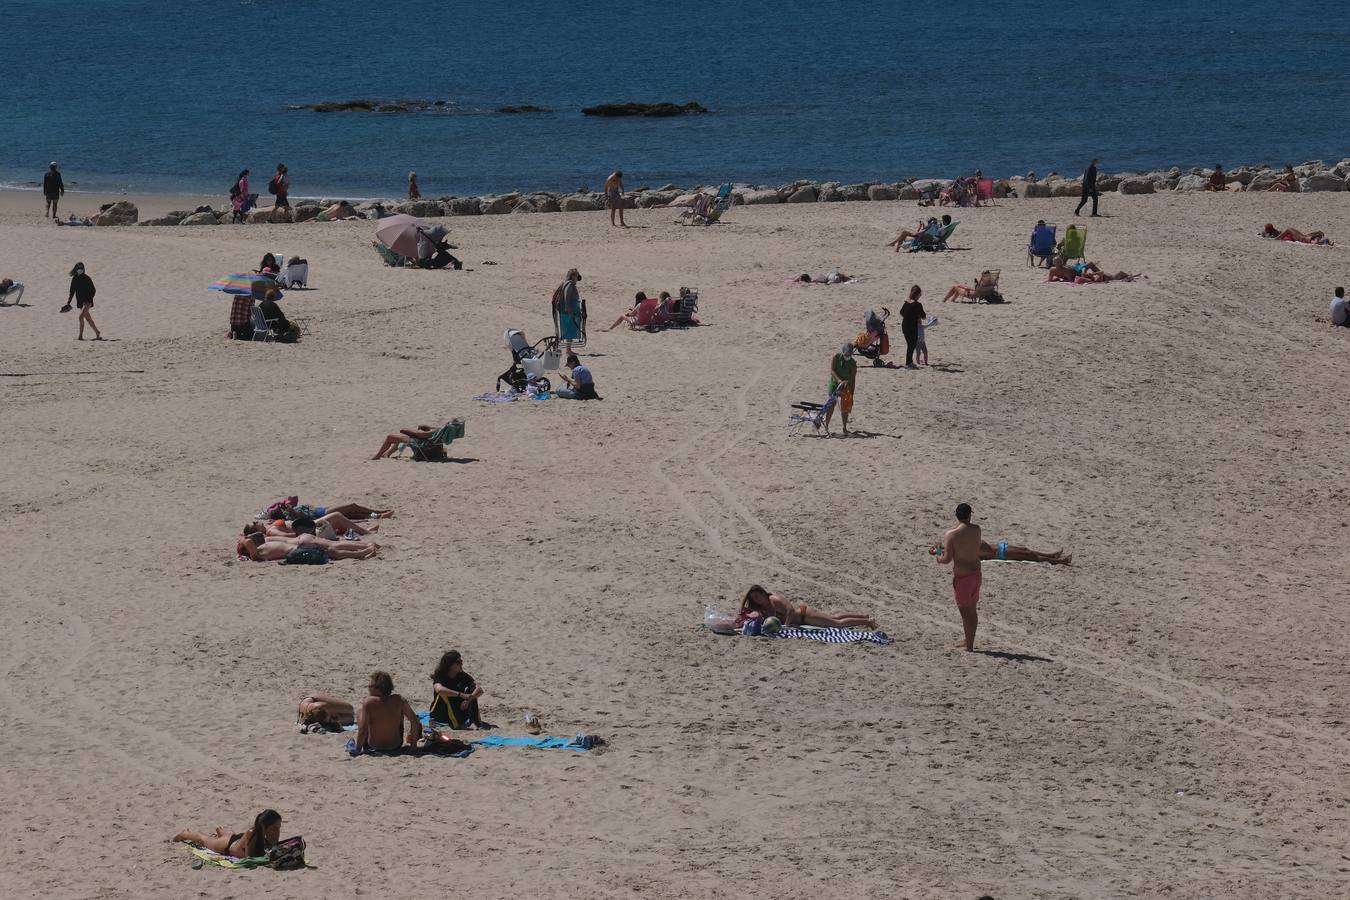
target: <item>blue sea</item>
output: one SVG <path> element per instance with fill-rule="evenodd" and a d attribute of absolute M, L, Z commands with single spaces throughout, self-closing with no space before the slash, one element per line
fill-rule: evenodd
<path fill-rule="evenodd" d="M 1095 155 L 1105 171 L 1350 157 L 1344 105 L 1350 94 L 1350 18 L 1343 3 L 1303 3 L 1294 8 L 1247 0 L 1219 4 L 1143 2 L 889 2 L 885 0 L 683 0 L 679 2 L 458 2 L 338 0 L 5 0 L 0 11 L 6 37 L 0 71 L 0 184 L 32 186 L 52 159 L 83 189 L 223 193 L 241 169 L 250 167 L 259 188 L 279 161 L 290 166 L 294 196 L 386 196 L 402 194 L 408 171 L 417 170 L 424 196 L 597 187 L 610 170 L 621 168 L 630 187 L 735 181 L 777 183 L 797 177 L 849 181 L 951 175 L 981 167 L 986 174 L 1077 172 Z M 711 114 L 673 119 L 600 119 L 581 116 L 581 106 L 614 101 L 699 101 Z M 403 114 L 288 111 L 288 105 L 355 98 L 447 100 L 441 111 Z M 514 103 L 552 107 L 549 113 L 510 115 L 492 111 Z"/>

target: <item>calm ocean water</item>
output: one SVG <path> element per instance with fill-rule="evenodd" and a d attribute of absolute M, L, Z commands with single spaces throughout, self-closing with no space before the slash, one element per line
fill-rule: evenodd
<path fill-rule="evenodd" d="M 4 0 L 5 56 L 0 76 L 0 183 L 34 182 L 53 158 L 81 188 L 221 192 L 247 166 L 261 188 L 278 161 L 289 164 L 295 195 L 400 195 L 408 170 L 417 170 L 425 196 L 525 189 L 596 188 L 612 168 L 623 168 L 629 186 L 732 180 L 775 183 L 795 177 L 859 180 L 954 174 L 980 167 L 990 174 L 1079 170 L 1095 154 L 1107 171 L 1211 163 L 1276 162 L 1350 157 L 1344 102 L 1350 94 L 1350 22 L 1342 3 L 1304 4 L 1286 14 L 1257 0 L 1229 0 L 1225 4 L 1126 2 L 1074 4 L 1007 2 L 917 4 L 867 0 L 697 0 L 651 4 L 599 0 L 441 3 L 401 0 L 82 0 L 74 6 L 46 0 Z M 286 104 L 357 98 L 442 98 L 454 103 L 449 112 L 406 114 L 288 112 Z M 703 102 L 711 115 L 663 120 L 603 120 L 579 115 L 585 104 L 625 100 Z M 554 113 L 506 116 L 491 109 L 525 103 L 556 108 Z"/>

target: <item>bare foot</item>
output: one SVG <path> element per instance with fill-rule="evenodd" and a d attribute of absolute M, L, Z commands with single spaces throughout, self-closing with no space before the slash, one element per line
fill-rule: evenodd
<path fill-rule="evenodd" d="M 954 651 L 959 650 L 964 651 L 973 652 L 973 647 L 967 647 L 964 642 L 960 642 L 948 648 L 949 651 Z"/>

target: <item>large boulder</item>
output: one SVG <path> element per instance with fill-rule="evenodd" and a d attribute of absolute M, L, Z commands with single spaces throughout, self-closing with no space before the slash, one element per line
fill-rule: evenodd
<path fill-rule="evenodd" d="M 560 206 L 557 198 L 551 194 L 543 193 L 535 193 L 527 197 L 537 212 L 544 213 L 556 213 L 560 211 Z"/>
<path fill-rule="evenodd" d="M 528 197 L 523 197 L 511 209 L 511 213 L 535 213 L 540 211 L 532 199 Z"/>
<path fill-rule="evenodd" d="M 753 205 L 776 204 L 782 202 L 782 197 L 778 190 L 771 188 L 751 188 L 738 193 L 744 205 Z"/>
<path fill-rule="evenodd" d="M 447 201 L 443 201 L 443 205 L 449 215 L 455 216 L 480 215 L 482 211 L 478 198 L 471 197 L 467 198 L 453 198 Z"/>
<path fill-rule="evenodd" d="M 922 195 L 920 189 L 912 184 L 905 184 L 897 189 L 896 195 L 896 199 L 903 201 L 916 201 L 920 199 Z"/>
<path fill-rule="evenodd" d="M 177 225 L 181 223 L 183 219 L 192 214 L 190 211 L 172 211 L 162 216 L 139 221 L 137 225 L 144 226 L 160 226 Z"/>
<path fill-rule="evenodd" d="M 317 205 L 309 204 L 295 206 L 292 210 L 292 218 L 294 222 L 303 222 L 316 218 L 322 208 Z"/>
<path fill-rule="evenodd" d="M 1153 194 L 1155 190 L 1155 185 L 1152 179 L 1144 177 L 1121 178 L 1118 188 L 1118 192 L 1123 195 L 1132 195 Z"/>
<path fill-rule="evenodd" d="M 443 204 L 434 200 L 419 199 L 406 201 L 396 204 L 393 208 L 394 212 L 421 218 L 429 218 L 442 217 L 446 214 Z"/>
<path fill-rule="evenodd" d="M 1023 196 L 1026 198 L 1048 198 L 1052 196 L 1052 186 L 1044 182 L 1035 182 L 1026 184 Z"/>
<path fill-rule="evenodd" d="M 1099 192 L 1105 193 L 1117 190 L 1122 180 L 1120 176 L 1102 175 L 1097 179 L 1097 188 Z"/>
<path fill-rule="evenodd" d="M 1174 189 L 1181 192 L 1202 191 L 1206 189 L 1209 184 L 1209 179 L 1207 176 L 1198 174 L 1188 174 L 1180 176 L 1176 183 Z"/>
<path fill-rule="evenodd" d="M 646 191 L 638 197 L 637 203 L 639 207 L 644 208 L 663 207 L 669 204 L 679 196 L 678 191 L 674 190 Z"/>
<path fill-rule="evenodd" d="M 493 215 L 510 213 L 521 199 L 521 194 L 512 194 L 482 198 L 480 202 L 480 209 L 483 214 Z"/>
<path fill-rule="evenodd" d="M 843 202 L 845 198 L 839 182 L 827 182 L 820 185 L 816 198 L 817 202 Z"/>
<path fill-rule="evenodd" d="M 119 201 L 114 203 L 106 209 L 100 211 L 93 219 L 95 225 L 106 226 L 135 224 L 138 220 L 139 216 L 137 207 L 128 201 Z"/>
<path fill-rule="evenodd" d="M 1247 190 L 1250 192 L 1263 192 L 1268 190 L 1275 182 L 1278 178 L 1280 174 L 1272 170 L 1267 170 L 1255 174 L 1247 184 Z"/>
<path fill-rule="evenodd" d="M 1077 180 L 1056 180 L 1050 184 L 1051 197 L 1076 197 L 1081 196 L 1082 188 L 1081 181 Z"/>
<path fill-rule="evenodd" d="M 791 203 L 808 203 L 817 202 L 818 194 L 817 188 L 813 185 L 808 184 L 797 189 L 787 196 L 784 202 Z"/>
<path fill-rule="evenodd" d="M 218 225 L 218 216 L 213 212 L 202 212 L 190 215 L 181 220 L 180 225 L 185 226 Z"/>
<path fill-rule="evenodd" d="M 898 199 L 898 192 L 893 186 L 885 184 L 873 184 L 867 190 L 867 199 L 874 201 L 893 201 Z"/>
<path fill-rule="evenodd" d="M 872 186 L 868 183 L 856 183 L 854 184 L 847 184 L 840 187 L 840 191 L 846 201 L 864 201 L 869 200 L 868 190 Z"/>
<path fill-rule="evenodd" d="M 1345 180 L 1331 173 L 1324 172 L 1308 176 L 1300 180 L 1300 188 L 1302 192 L 1309 192 L 1344 191 L 1346 187 Z"/>
<path fill-rule="evenodd" d="M 598 195 L 591 193 L 585 194 L 576 194 L 564 196 L 560 201 L 560 207 L 563 212 L 596 211 L 604 208 L 604 203 Z"/>

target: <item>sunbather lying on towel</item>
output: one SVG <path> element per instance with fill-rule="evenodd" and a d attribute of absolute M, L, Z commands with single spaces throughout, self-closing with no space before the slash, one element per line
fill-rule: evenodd
<path fill-rule="evenodd" d="M 406 429 L 400 429 L 398 433 L 387 435 L 377 453 L 372 459 L 377 460 L 391 455 L 396 451 L 400 444 L 409 443 L 419 440 L 427 440 L 435 434 L 438 429 L 425 425 L 419 425 L 414 428 Z"/>
<path fill-rule="evenodd" d="M 336 541 L 323 539 L 313 534 L 298 534 L 294 537 L 268 536 L 260 530 L 241 537 L 236 543 L 236 555 L 255 561 L 279 561 L 285 559 L 290 551 L 302 546 L 315 546 L 321 549 L 330 560 L 373 558 L 378 553 L 379 544 L 340 540 Z"/>
<path fill-rule="evenodd" d="M 1289 242 L 1333 246 L 1332 242 L 1326 238 L 1322 231 L 1314 231 L 1306 233 L 1288 227 L 1282 231 L 1276 229 L 1273 224 L 1267 223 L 1264 227 L 1262 233 L 1263 237 Z"/>
<path fill-rule="evenodd" d="M 362 525 L 337 512 L 332 512 L 315 519 L 316 533 L 321 537 L 331 540 L 337 540 L 350 531 L 362 536 L 378 531 L 378 525 L 373 523 Z M 295 536 L 296 532 L 291 524 L 284 519 L 278 518 L 270 521 L 254 520 L 244 526 L 241 533 L 245 535 L 261 529 L 267 535 L 287 538 Z"/>
<path fill-rule="evenodd" d="M 1087 261 L 1068 263 L 1062 255 L 1055 258 L 1054 262 L 1047 272 L 1047 280 L 1051 282 L 1061 282 L 1078 284 L 1103 283 L 1114 281 L 1132 281 L 1140 276 L 1140 274 L 1132 274 L 1121 271 L 1113 274 L 1103 272 L 1097 264 Z"/>
<path fill-rule="evenodd" d="M 807 272 L 790 279 L 795 283 L 804 284 L 834 284 L 847 283 L 857 278 L 835 269 L 822 276 L 813 276 Z"/>
<path fill-rule="evenodd" d="M 422 727 L 419 719 L 405 699 L 394 692 L 392 678 L 387 672 L 377 671 L 370 676 L 368 687 L 369 695 L 363 699 L 355 716 L 358 728 L 354 746 L 355 752 L 399 750 L 405 743 L 412 747 L 422 736 Z M 406 721 L 409 729 L 405 736 L 404 727 Z"/>
<path fill-rule="evenodd" d="M 177 833 L 172 840 L 186 842 L 223 855 L 239 858 L 263 856 L 280 841 L 281 815 L 273 809 L 266 809 L 256 816 L 252 825 L 243 832 L 235 833 L 219 825 L 211 835 L 189 830 L 183 830 Z"/>
<path fill-rule="evenodd" d="M 335 696 L 322 693 L 314 693 L 301 700 L 297 712 L 297 722 L 303 725 L 316 724 L 326 726 L 338 727 L 355 724 L 355 711 L 352 704 Z"/>
<path fill-rule="evenodd" d="M 278 518 L 291 519 L 298 517 L 318 518 L 331 513 L 339 513 L 351 519 L 387 518 L 395 514 L 393 509 L 375 509 L 359 504 L 352 503 L 329 507 L 319 506 L 311 507 L 301 504 L 297 496 L 291 496 L 268 507 L 264 517 L 270 520 Z"/>
<path fill-rule="evenodd" d="M 1061 549 L 1053 552 L 1034 551 L 1027 547 L 1003 542 L 993 545 L 982 541 L 980 545 L 980 559 L 984 560 L 1041 562 L 1053 565 L 1070 565 L 1073 559 L 1072 554 L 1065 554 Z M 941 555 L 943 548 L 939 545 L 929 549 L 930 555 Z"/>
<path fill-rule="evenodd" d="M 872 617 L 862 613 L 828 614 L 815 609 L 804 603 L 795 604 L 779 595 L 771 593 L 759 585 L 752 585 L 745 595 L 735 621 L 737 629 L 747 620 L 777 617 L 784 626 L 808 625 L 822 627 L 837 627 L 844 628 L 855 627 L 875 629 L 877 624 Z"/>
<path fill-rule="evenodd" d="M 1267 189 L 1268 192 L 1299 192 L 1299 184 L 1297 176 L 1291 165 L 1286 165 L 1283 174 L 1276 179 Z"/>
<path fill-rule="evenodd" d="M 363 217 L 346 201 L 339 201 L 319 213 L 316 218 L 319 221 L 336 221 Z"/>

